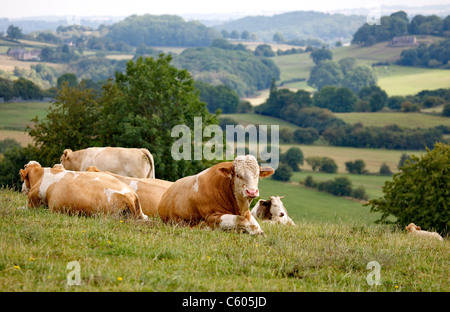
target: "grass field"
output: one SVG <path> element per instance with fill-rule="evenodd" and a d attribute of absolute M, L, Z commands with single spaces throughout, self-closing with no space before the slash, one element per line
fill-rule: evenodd
<path fill-rule="evenodd" d="M 182 227 L 163 224 L 160 220 L 151 218 L 149 222 L 138 222 L 124 217 L 114 216 L 81 217 L 53 213 L 44 208 L 30 209 L 17 209 L 26 203 L 24 194 L 0 189 L 0 291 L 148 291 L 171 292 L 175 291 L 280 292 L 310 291 L 327 292 L 356 291 L 409 292 L 413 291 L 450 292 L 449 277 L 450 245 L 447 239 L 443 242 L 424 240 L 409 236 L 403 231 L 380 225 L 367 225 L 356 221 L 346 222 L 337 220 L 333 223 L 311 220 L 306 216 L 301 220 L 295 220 L 298 226 L 294 227 L 261 223 L 265 236 L 254 236 L 199 227 Z M 367 281 L 373 269 L 366 267 L 371 260 L 380 264 L 379 279 L 380 285 L 370 286 Z M 69 286 L 67 280 L 74 272 L 74 267 L 67 267 L 71 261 L 78 261 L 81 286 Z"/>
<path fill-rule="evenodd" d="M 295 130 L 299 128 L 299 127 L 293 124 L 283 120 L 276 118 L 268 116 L 256 114 L 222 114 L 221 117 L 224 118 L 230 118 L 243 125 L 246 126 L 250 124 L 257 125 L 279 125 L 280 129 L 283 128 L 287 128 L 291 130 Z"/>
<path fill-rule="evenodd" d="M 352 124 L 360 122 L 365 126 L 376 126 L 380 127 L 395 124 L 401 127 L 414 128 L 428 128 L 443 125 L 450 126 L 450 118 L 428 114 L 420 113 L 383 112 L 377 112 L 375 113 L 335 113 L 334 115 L 347 123 Z"/>
<path fill-rule="evenodd" d="M 26 126 L 30 124 L 30 120 L 37 115 L 41 119 L 46 116 L 46 111 L 49 106 L 49 102 L 7 102 L 0 104 L 0 116 L 2 116 L 0 120 L 0 129 L 26 130 Z"/>

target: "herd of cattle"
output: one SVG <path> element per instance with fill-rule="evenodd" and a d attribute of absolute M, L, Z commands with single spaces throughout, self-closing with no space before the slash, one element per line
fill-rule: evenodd
<path fill-rule="evenodd" d="M 77 151 L 66 149 L 61 157 L 61 164 L 57 164 L 52 168 L 43 168 L 37 161 L 30 161 L 20 173 L 23 182 L 22 189 L 28 196 L 27 206 L 31 208 L 46 204 L 51 211 L 56 211 L 91 215 L 99 212 L 110 213 L 121 211 L 131 212 L 137 219 L 147 220 L 149 216 L 158 216 L 165 222 L 183 223 L 194 225 L 204 222 L 211 228 L 218 228 L 226 230 L 234 229 L 252 234 L 264 234 L 256 218 L 275 223 L 295 225 L 287 213 L 280 196 L 272 196 L 267 200 L 260 199 L 250 211 L 251 201 L 259 196 L 258 183 L 260 178 L 268 177 L 274 173 L 274 169 L 269 167 L 260 167 L 252 155 L 238 156 L 231 162 L 223 162 L 213 166 L 195 175 L 182 178 L 174 182 L 155 179 L 155 165 L 151 153 L 146 149 L 106 147 L 102 148 L 95 147 Z"/>

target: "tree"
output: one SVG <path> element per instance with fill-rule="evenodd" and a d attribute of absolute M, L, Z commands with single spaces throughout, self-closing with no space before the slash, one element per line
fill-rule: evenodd
<path fill-rule="evenodd" d="M 264 44 L 260 45 L 259 45 L 256 47 L 254 52 L 255 56 L 259 56 L 270 57 L 275 56 L 275 54 L 272 49 L 270 45 Z"/>
<path fill-rule="evenodd" d="M 374 70 L 366 66 L 359 66 L 351 70 L 347 70 L 343 80 L 342 85 L 349 88 L 354 92 L 357 92 L 364 87 L 368 87 L 376 84 L 377 78 Z M 342 64 L 341 67 L 342 69 Z"/>
<path fill-rule="evenodd" d="M 73 150 L 82 149 L 93 146 L 99 146 L 98 137 L 99 133 L 100 113 L 101 108 L 96 101 L 95 93 L 90 89 L 84 89 L 73 87 L 63 84 L 59 90 L 55 99 L 51 104 L 45 118 L 41 119 L 37 116 L 31 120 L 34 124 L 33 128 L 28 127 L 27 130 L 33 139 L 33 145 L 36 149 L 37 159 L 43 166 L 52 166 L 59 161 L 64 149 L 69 148 Z"/>
<path fill-rule="evenodd" d="M 307 84 L 318 89 L 319 90 L 323 88 L 324 86 L 329 85 L 340 86 L 343 80 L 344 76 L 342 71 L 340 67 L 336 62 L 330 61 L 323 61 L 311 69 L 309 80 L 308 78 Z"/>
<path fill-rule="evenodd" d="M 7 37 L 14 40 L 15 39 L 22 39 L 24 36 L 21 29 L 19 27 L 12 25 L 10 25 L 7 30 Z"/>
<path fill-rule="evenodd" d="M 217 115 L 212 115 L 208 111 L 205 103 L 200 100 L 190 73 L 186 69 L 181 70 L 170 64 L 172 56 L 161 54 L 158 59 L 139 57 L 136 61 L 130 60 L 124 73 L 116 73 L 115 81 L 111 80 L 105 85 L 103 94 L 99 101 L 103 107 L 99 132 L 99 144 L 105 146 L 142 147 L 149 149 L 153 155 L 156 168 L 156 176 L 161 179 L 172 180 L 185 176 L 197 173 L 212 163 L 200 160 L 183 159 L 176 161 L 172 158 L 172 145 L 181 138 L 173 138 L 171 134 L 173 128 L 178 125 L 186 125 L 190 130 L 189 134 L 193 139 L 194 123 L 194 117 L 202 117 L 202 131 L 207 125 L 218 124 Z"/>
<path fill-rule="evenodd" d="M 272 40 L 277 43 L 283 43 L 285 40 L 282 34 L 278 32 L 277 32 L 273 35 L 273 39 Z"/>
<path fill-rule="evenodd" d="M 286 182 L 290 179 L 292 175 L 292 171 L 290 167 L 286 164 L 282 163 L 280 163 L 277 169 L 273 175 L 272 176 L 273 179 L 276 180 Z"/>
<path fill-rule="evenodd" d="M 358 174 L 366 174 L 367 172 L 367 170 L 365 168 L 366 165 L 364 161 L 360 159 L 358 159 L 354 161 L 349 161 L 345 163 L 346 169 L 349 173 Z"/>
<path fill-rule="evenodd" d="M 389 176 L 393 174 L 392 173 L 388 165 L 384 162 L 380 167 L 379 174 L 381 175 L 385 175 Z"/>
<path fill-rule="evenodd" d="M 299 164 L 303 165 L 304 159 L 303 153 L 302 152 L 300 148 L 296 147 L 291 147 L 287 152 L 281 155 L 280 160 L 283 163 L 287 164 L 292 170 L 297 172 L 300 171 Z"/>
<path fill-rule="evenodd" d="M 371 206 L 371 212 L 377 212 L 382 214 L 378 222 L 390 222 L 386 219 L 392 214 L 396 219 L 395 223 L 405 226 L 411 222 L 421 226 L 425 230 L 435 230 L 443 234 L 447 234 L 450 228 L 450 194 L 449 190 L 450 180 L 450 145 L 441 143 L 435 143 L 433 150 L 427 149 L 426 154 L 420 157 L 411 156 L 412 162 L 407 163 L 402 167 L 400 172 L 394 175 L 392 180 L 387 180 L 383 187 L 383 197 L 370 200 L 367 205 Z"/>
<path fill-rule="evenodd" d="M 450 117 L 450 103 L 448 103 L 444 105 L 442 113 L 442 116 L 446 117 Z"/>
<path fill-rule="evenodd" d="M 64 83 L 67 83 L 69 87 L 74 87 L 78 85 L 78 82 L 77 77 L 75 74 L 71 73 L 64 73 L 64 74 L 57 78 L 57 88 L 60 89 Z"/>
<path fill-rule="evenodd" d="M 320 48 L 322 49 L 316 49 L 311 52 L 310 56 L 313 60 L 313 62 L 317 65 L 321 63 L 322 61 L 331 60 L 332 60 L 333 54 L 331 51 L 325 48 Z"/>

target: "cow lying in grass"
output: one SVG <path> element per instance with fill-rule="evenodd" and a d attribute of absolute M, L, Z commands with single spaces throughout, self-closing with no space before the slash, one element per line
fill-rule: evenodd
<path fill-rule="evenodd" d="M 281 200 L 285 196 L 270 196 L 268 200 L 260 199 L 250 212 L 256 218 L 262 219 L 263 221 L 267 221 L 273 223 L 278 223 L 286 225 L 287 224 L 292 225 L 296 225 L 288 215 L 287 211 L 283 204 Z"/>
<path fill-rule="evenodd" d="M 157 179 L 143 179 L 126 177 L 105 171 L 101 173 L 112 175 L 112 176 L 126 184 L 135 191 L 139 198 L 139 199 L 143 213 L 148 216 L 156 216 L 158 212 L 158 206 L 163 194 L 173 183 L 168 181 Z M 87 172 L 101 172 L 96 166 L 91 166 L 87 168 Z"/>
<path fill-rule="evenodd" d="M 113 213 L 123 211 L 129 211 L 138 219 L 149 219 L 143 213 L 137 196 L 133 190 L 127 185 L 113 177 L 105 174 L 93 172 L 76 172 L 66 170 L 60 166 L 56 166 L 53 168 L 42 168 L 38 162 L 31 161 L 20 170 L 21 180 L 25 182 L 23 188 L 28 194 L 28 200 L 27 205 L 31 208 L 43 205 L 47 205 L 51 211 L 56 211 L 72 213 L 83 213 L 87 215 L 91 215 L 97 213 Z"/>
<path fill-rule="evenodd" d="M 75 152 L 69 149 L 64 150 L 60 160 L 65 169 L 77 171 L 85 171 L 90 166 L 95 166 L 102 171 L 107 171 L 124 176 L 140 178 L 155 178 L 155 170 L 153 157 L 147 149 L 143 148 L 100 147 L 92 147 L 85 149 L 79 150 Z"/>
<path fill-rule="evenodd" d="M 405 229 L 406 229 L 408 233 L 414 235 L 422 237 L 426 237 L 441 240 L 439 241 L 443 241 L 443 238 L 436 232 L 430 232 L 422 230 L 421 229 L 420 227 L 415 225 L 414 223 L 410 223 Z"/>
<path fill-rule="evenodd" d="M 233 162 L 222 162 L 203 171 L 196 175 L 190 176 L 177 180 L 164 194 L 158 208 L 158 213 L 164 222 L 187 222 L 193 225 L 203 221 L 211 228 L 219 228 L 225 230 L 235 229 L 245 231 L 251 234 L 264 234 L 255 218 L 251 214 L 249 208 L 251 200 L 259 196 L 258 183 L 260 177 L 266 177 L 273 174 L 274 170 L 269 167 L 260 167 L 254 157 L 250 155 L 237 157 Z"/>

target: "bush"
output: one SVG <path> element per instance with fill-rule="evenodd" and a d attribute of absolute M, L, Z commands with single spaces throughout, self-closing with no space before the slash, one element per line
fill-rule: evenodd
<path fill-rule="evenodd" d="M 442 116 L 446 117 L 450 117 L 450 103 L 446 103 L 448 104 L 445 104 L 442 112 Z"/>
<path fill-rule="evenodd" d="M 317 187 L 317 183 L 314 181 L 312 176 L 307 176 L 304 182 L 304 185 L 308 187 L 315 188 Z"/>
<path fill-rule="evenodd" d="M 20 143 L 15 140 L 11 138 L 7 138 L 0 141 L 0 154 L 6 153 L 5 152 L 8 150 L 15 147 L 19 148 L 21 147 Z"/>
<path fill-rule="evenodd" d="M 286 182 L 290 179 L 292 175 L 292 171 L 290 167 L 288 165 L 281 163 L 280 163 L 277 170 L 275 170 L 275 172 L 272 176 L 273 179 L 280 181 Z"/>
<path fill-rule="evenodd" d="M 367 195 L 364 187 L 361 186 L 357 188 L 352 190 L 352 194 L 351 197 L 358 199 L 364 200 L 368 200 L 368 195 Z"/>
<path fill-rule="evenodd" d="M 346 169 L 349 173 L 358 174 L 366 174 L 367 172 L 367 170 L 365 168 L 366 165 L 364 161 L 360 159 L 353 161 L 349 161 L 345 163 Z"/>
<path fill-rule="evenodd" d="M 300 171 L 299 164 L 303 165 L 304 161 L 304 157 L 302 152 L 300 148 L 296 147 L 291 147 L 287 152 L 281 155 L 280 160 L 283 163 L 287 165 L 294 171 Z"/>
<path fill-rule="evenodd" d="M 389 167 L 386 163 L 383 163 L 380 168 L 379 173 L 380 175 L 384 175 L 388 176 L 392 175 L 392 172 Z"/>
<path fill-rule="evenodd" d="M 336 173 L 338 168 L 334 160 L 330 158 L 326 157 L 323 157 L 322 159 L 322 163 L 319 169 L 320 172 L 332 173 Z"/>
<path fill-rule="evenodd" d="M 447 235 L 450 225 L 450 145 L 441 143 L 436 143 L 433 150 L 427 149 L 427 153 L 420 158 L 413 155 L 411 157 L 412 162 L 408 162 L 400 169 L 401 171 L 393 176 L 393 180 L 386 181 L 383 187 L 384 197 L 370 200 L 367 205 L 371 205 L 371 212 L 377 212 L 381 213 L 381 218 L 376 222 L 389 222 L 387 219 L 391 214 L 397 218 L 395 222 L 403 226 L 412 222 L 426 230 L 435 230 Z"/>

